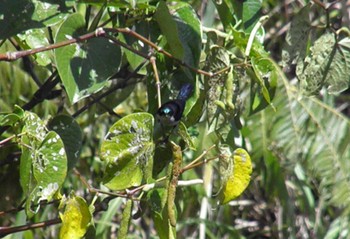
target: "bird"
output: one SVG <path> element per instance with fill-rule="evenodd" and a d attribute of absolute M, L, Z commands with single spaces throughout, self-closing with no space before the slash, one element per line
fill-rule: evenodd
<path fill-rule="evenodd" d="M 169 101 L 161 105 L 161 106 L 157 111 L 157 118 L 161 125 L 164 126 L 175 126 L 178 124 L 182 117 L 186 103 L 187 99 L 191 96 L 193 92 L 193 88 L 192 84 L 188 83 L 185 83 L 181 88 L 176 99 L 172 100 Z"/>

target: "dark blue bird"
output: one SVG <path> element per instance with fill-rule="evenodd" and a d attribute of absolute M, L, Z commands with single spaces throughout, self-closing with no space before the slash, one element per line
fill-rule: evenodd
<path fill-rule="evenodd" d="M 169 101 L 165 103 L 158 109 L 157 114 L 157 118 L 160 123 L 164 126 L 173 126 L 177 125 L 181 118 L 185 107 L 186 101 L 192 94 L 193 90 L 193 86 L 191 84 L 187 83 L 181 87 L 181 88 L 176 99 Z"/>

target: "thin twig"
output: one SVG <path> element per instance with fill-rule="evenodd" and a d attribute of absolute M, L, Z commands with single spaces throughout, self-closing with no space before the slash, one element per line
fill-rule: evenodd
<path fill-rule="evenodd" d="M 160 108 L 162 104 L 161 101 L 161 94 L 160 89 L 161 84 L 159 78 L 158 72 L 156 64 L 156 60 L 154 56 L 153 55 L 150 59 L 150 62 L 152 66 L 155 76 L 156 86 L 157 90 L 158 104 L 158 108 Z"/>
<path fill-rule="evenodd" d="M 107 33 L 102 29 L 104 28 L 97 28 L 96 31 L 89 33 L 64 41 L 50 45 L 23 51 L 9 52 L 1 54 L 0 55 L 0 61 L 14 61 L 25 56 L 32 55 L 37 53 L 46 51 L 58 48 L 72 44 L 88 40 L 88 39 L 105 35 Z"/>

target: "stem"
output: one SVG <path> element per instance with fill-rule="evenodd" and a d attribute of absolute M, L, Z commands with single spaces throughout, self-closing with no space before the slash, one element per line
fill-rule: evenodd
<path fill-rule="evenodd" d="M 154 56 L 153 55 L 150 59 L 150 62 L 152 66 L 155 76 L 156 86 L 157 90 L 158 104 L 158 108 L 160 108 L 162 104 L 161 101 L 161 94 L 160 89 L 161 84 L 159 78 L 158 72 L 156 64 L 156 60 Z"/>
<path fill-rule="evenodd" d="M 54 219 L 48 220 L 44 222 L 42 222 L 30 224 L 20 226 L 10 227 L 0 227 L 0 237 L 5 237 L 5 236 L 10 234 L 33 229 L 46 227 L 52 225 L 54 225 L 62 222 L 60 218 L 56 218 Z"/>
<path fill-rule="evenodd" d="M 50 45 L 28 50 L 13 52 L 9 52 L 2 54 L 0 54 L 0 61 L 14 61 L 25 56 L 26 56 L 58 48 L 72 44 L 88 40 L 88 39 L 101 36 L 104 36 L 106 33 L 103 28 L 97 28 L 96 31 L 89 33 L 83 35 L 75 38 L 70 39 L 65 41 Z"/>

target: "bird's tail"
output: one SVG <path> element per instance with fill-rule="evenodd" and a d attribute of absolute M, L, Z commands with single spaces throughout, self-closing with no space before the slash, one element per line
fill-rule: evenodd
<path fill-rule="evenodd" d="M 193 91 L 193 87 L 192 84 L 188 83 L 187 83 L 183 85 L 180 90 L 178 94 L 177 99 L 185 101 L 191 96 Z"/>

